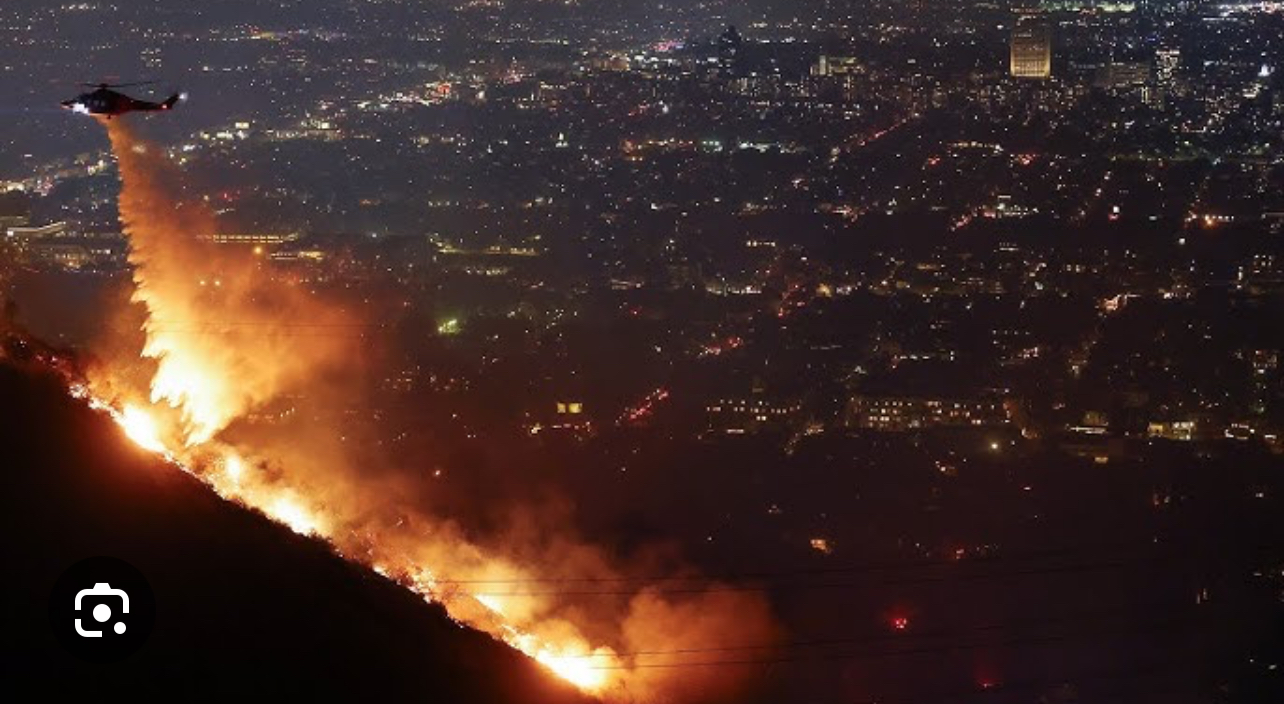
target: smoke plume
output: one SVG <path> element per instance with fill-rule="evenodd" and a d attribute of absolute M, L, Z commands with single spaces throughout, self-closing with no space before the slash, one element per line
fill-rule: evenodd
<path fill-rule="evenodd" d="M 725 588 L 684 571 L 678 583 L 655 575 L 653 566 L 617 564 L 604 551 L 579 538 L 565 514 L 535 506 L 511 506 L 507 528 L 480 535 L 451 517 L 430 514 L 419 499 L 432 490 L 411 458 L 378 457 L 350 440 L 335 402 L 349 394 L 363 354 L 354 335 L 298 335 L 299 329 L 356 329 L 355 314 L 339 302 L 318 295 L 251 254 L 210 244 L 216 220 L 198 200 L 183 196 L 180 174 L 162 149 L 138 138 L 120 119 L 106 122 L 121 178 L 120 216 L 130 243 L 135 285 L 133 300 L 145 309 L 141 355 L 154 366 L 137 389 L 139 354 L 125 355 L 120 344 L 100 348 L 91 390 L 142 446 L 167 453 L 225 497 L 256 509 L 293 529 L 328 541 L 343 556 L 362 563 L 442 606 L 458 621 L 487 632 L 538 660 L 556 674 L 607 701 L 638 702 L 732 701 L 755 668 L 701 666 L 732 645 L 757 644 L 767 649 L 778 634 L 763 597 Z M 287 396 L 305 408 L 285 422 L 238 433 L 236 422 Z"/>
<path fill-rule="evenodd" d="M 110 120 L 107 124 L 122 183 L 119 205 L 121 221 L 129 237 L 136 286 L 134 300 L 147 307 L 145 357 L 156 360 L 157 368 L 151 386 L 152 402 L 163 401 L 181 412 L 183 440 L 190 446 L 210 439 L 234 418 L 355 358 L 349 339 L 337 336 L 311 336 L 305 346 L 296 343 L 299 326 L 343 325 L 349 321 L 342 311 L 321 301 L 301 286 L 262 275 L 261 262 L 243 252 L 232 253 L 205 240 L 217 231 L 209 210 L 176 197 L 179 180 L 164 151 L 135 137 L 122 120 Z"/>

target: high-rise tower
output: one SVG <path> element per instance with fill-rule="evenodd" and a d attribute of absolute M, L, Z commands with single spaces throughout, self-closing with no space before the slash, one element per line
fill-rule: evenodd
<path fill-rule="evenodd" d="M 1051 75 L 1052 41 L 1051 30 L 1046 21 L 1041 17 L 1033 15 L 1019 16 L 1012 32 L 1010 48 L 1010 75 L 1019 78 L 1048 79 Z"/>

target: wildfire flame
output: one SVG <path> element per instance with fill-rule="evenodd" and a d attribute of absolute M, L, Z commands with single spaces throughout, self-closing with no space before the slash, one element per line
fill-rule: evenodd
<path fill-rule="evenodd" d="M 224 473 L 228 480 L 235 484 L 239 482 L 244 472 L 244 465 L 242 460 L 235 455 L 229 455 L 224 458 L 223 467 Z"/>
<path fill-rule="evenodd" d="M 294 496 L 282 496 L 273 501 L 265 510 L 268 515 L 298 533 L 305 535 L 312 535 L 320 532 L 321 523 L 317 515 L 309 511 L 301 505 Z"/>
<path fill-rule="evenodd" d="M 557 649 L 546 646 L 537 649 L 532 653 L 518 647 L 553 672 L 583 690 L 591 692 L 599 691 L 607 684 L 609 669 L 614 661 L 613 653 L 609 649 L 601 648 L 590 653 L 585 648 L 570 652 L 566 649 Z M 593 656 L 605 656 L 610 659 L 604 659 Z"/>
<path fill-rule="evenodd" d="M 592 649 L 580 643 L 553 644 L 505 623 L 498 637 L 509 645 L 531 657 L 556 675 L 586 692 L 601 692 L 608 685 L 610 671 L 620 662 L 609 648 Z M 226 487 L 218 487 L 223 489 L 220 493 L 250 506 L 259 506 L 264 514 L 299 534 L 326 537 L 327 526 L 320 513 L 308 509 L 293 492 L 282 493 L 267 502 L 261 502 L 251 495 L 226 492 Z M 175 456 L 160 439 L 159 426 L 153 415 L 137 405 L 127 405 L 118 410 L 103 400 L 90 397 L 93 406 L 108 413 L 131 441 L 143 449 L 171 459 Z M 416 577 L 406 585 L 429 601 L 437 601 L 439 596 L 438 582 L 427 569 L 421 569 Z M 233 453 L 226 453 L 221 459 L 223 476 L 233 484 L 239 483 L 246 473 L 245 461 Z M 472 594 L 473 599 L 497 616 L 503 617 L 501 600 L 491 595 Z M 384 576 L 389 576 L 388 567 L 373 563 L 370 568 Z M 175 460 L 186 472 L 207 479 L 184 464 Z"/>
<path fill-rule="evenodd" d="M 138 140 L 120 120 L 106 122 L 122 179 L 120 213 L 129 240 L 136 287 L 134 300 L 147 308 L 142 356 L 156 364 L 149 388 L 123 393 L 124 384 L 111 371 L 72 392 L 113 417 L 131 441 L 207 483 L 218 495 L 256 510 L 296 532 L 325 540 L 339 554 L 362 563 L 428 600 L 442 604 L 453 619 L 487 632 L 525 654 L 582 691 L 621 701 L 670 701 L 706 696 L 727 678 L 703 668 L 685 674 L 630 668 L 637 662 L 604 645 L 594 645 L 584 634 L 590 621 L 624 651 L 676 644 L 718 645 L 722 638 L 766 639 L 775 633 L 764 603 L 754 597 L 695 596 L 683 605 L 644 592 L 593 617 L 578 608 L 559 609 L 555 600 L 537 595 L 494 595 L 468 580 L 519 580 L 533 573 L 474 545 L 448 522 L 420 516 L 386 525 L 379 517 L 405 508 L 362 493 L 355 479 L 313 472 L 308 467 L 284 473 L 278 459 L 253 448 L 228 444 L 220 435 L 234 420 L 360 356 L 347 341 L 329 338 L 297 339 L 281 332 L 294 320 L 345 322 L 345 314 L 301 288 L 262 274 L 256 256 L 239 259 L 202 241 L 195 235 L 213 232 L 212 217 L 204 210 L 178 206 L 168 192 L 172 169 L 163 151 Z"/>
<path fill-rule="evenodd" d="M 160 438 L 158 425 L 150 415 L 137 406 L 127 405 L 122 410 L 118 419 L 120 425 L 127 437 L 143 449 L 156 453 L 165 453 L 167 450 Z"/>

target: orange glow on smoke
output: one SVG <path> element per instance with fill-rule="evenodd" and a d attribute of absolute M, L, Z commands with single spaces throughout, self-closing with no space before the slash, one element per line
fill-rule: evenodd
<path fill-rule="evenodd" d="M 630 598 L 582 603 L 551 593 L 523 593 L 525 582 L 561 574 L 619 574 L 602 551 L 569 535 L 554 535 L 533 546 L 478 543 L 453 521 L 401 503 L 397 492 L 365 486 L 362 473 L 330 441 L 339 433 L 317 421 L 286 438 L 255 441 L 260 445 L 232 445 L 223 432 L 232 423 L 289 394 L 325 394 L 325 380 L 363 356 L 357 342 L 335 335 L 293 335 L 298 322 L 350 328 L 348 314 L 302 287 L 277 278 L 253 255 L 212 245 L 200 236 L 215 233 L 212 215 L 198 206 L 185 205 L 169 193 L 176 176 L 163 150 L 137 140 L 121 120 L 106 122 L 122 180 L 119 207 L 134 269 L 135 301 L 146 309 L 141 356 L 154 366 L 147 389 L 128 376 L 138 363 L 136 346 L 115 362 L 105 359 L 87 387 L 71 391 L 114 418 L 133 442 L 201 480 L 222 497 L 258 511 L 295 532 L 324 540 L 337 552 L 443 607 L 451 618 L 506 643 L 581 690 L 617 702 L 676 702 L 727 699 L 739 684 L 737 676 L 715 668 L 644 669 L 626 652 L 688 647 L 714 648 L 735 642 L 764 642 L 777 635 L 765 600 L 741 594 L 711 592 L 672 597 L 640 587 Z M 495 584 L 514 584 L 513 593 L 493 594 Z"/>

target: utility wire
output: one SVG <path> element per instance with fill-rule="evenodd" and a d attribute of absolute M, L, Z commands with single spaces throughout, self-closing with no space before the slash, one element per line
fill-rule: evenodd
<path fill-rule="evenodd" d="M 1144 628 L 1108 629 L 1040 636 L 1015 637 L 995 640 L 977 640 L 970 642 L 885 650 L 867 650 L 862 652 L 820 653 L 773 657 L 706 660 L 692 660 L 680 662 L 587 665 L 588 669 L 601 670 L 664 669 L 695 667 L 709 667 L 767 665 L 861 659 L 877 659 L 910 655 L 919 655 L 971 650 L 982 648 L 1007 648 L 1019 646 L 1056 644 L 1086 638 L 1120 635 L 1135 637 L 1174 630 L 1182 625 L 1175 618 L 1151 623 Z"/>
<path fill-rule="evenodd" d="M 651 657 L 716 653 L 730 653 L 746 651 L 772 651 L 845 645 L 884 643 L 903 643 L 908 640 L 924 640 L 950 638 L 971 634 L 1024 629 L 1066 623 L 1088 623 L 1106 621 L 1116 621 L 1123 616 L 1138 616 L 1134 609 L 1119 607 L 1110 609 L 1075 613 L 1049 618 L 990 623 L 948 630 L 899 632 L 891 634 L 797 640 L 772 643 L 742 644 L 719 646 L 560 655 L 550 659 L 580 660 L 615 657 Z M 1174 617 L 1171 613 L 1163 616 Z"/>
<path fill-rule="evenodd" d="M 810 583 L 764 584 L 709 584 L 705 586 L 692 586 L 621 589 L 567 589 L 494 591 L 474 592 L 475 596 L 500 598 L 505 597 L 569 596 L 628 596 L 643 591 L 661 594 L 695 594 L 729 592 L 767 592 L 779 589 L 842 589 L 941 583 L 1080 573 L 1130 568 L 1157 562 L 1179 560 L 1182 555 L 1172 555 L 1112 561 L 1088 562 L 1031 569 L 908 577 L 892 579 Z"/>
<path fill-rule="evenodd" d="M 744 579 L 763 579 L 876 571 L 896 571 L 945 567 L 955 569 L 974 566 L 1040 561 L 1062 556 L 1073 556 L 1105 550 L 1115 547 L 1134 547 L 1117 544 L 1056 548 L 1011 554 L 959 559 L 953 558 L 873 561 L 812 568 L 732 572 L 709 575 L 634 576 L 618 577 L 575 576 L 483 579 L 437 579 L 436 584 L 463 585 L 556 584 L 573 583 L 604 584 L 627 584 L 636 583 L 649 584 L 690 582 L 703 583 Z M 1142 560 L 1168 559 L 1189 556 L 1189 551 L 1167 551 L 1159 556 L 1148 550 L 1135 558 Z M 1258 550 L 1277 550 L 1284 546 L 1254 546 Z M 1151 547 L 1139 543 L 1136 547 Z"/>

